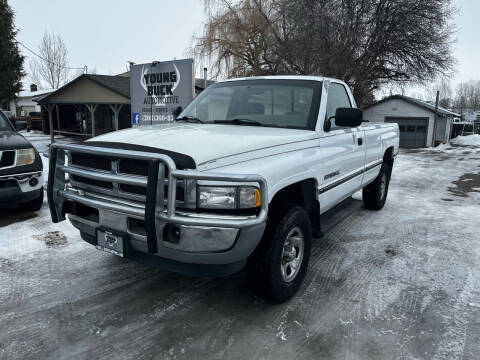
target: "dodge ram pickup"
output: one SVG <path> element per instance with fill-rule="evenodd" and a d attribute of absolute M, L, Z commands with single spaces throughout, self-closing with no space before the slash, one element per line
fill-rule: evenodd
<path fill-rule="evenodd" d="M 255 293 L 273 301 L 285 301 L 294 295 L 305 277 L 311 252 L 312 239 L 321 236 L 321 215 L 362 188 L 365 209 L 379 210 L 385 205 L 392 168 L 399 144 L 399 130 L 396 124 L 374 124 L 364 120 L 347 85 L 336 79 L 308 76 L 269 76 L 226 80 L 211 85 L 193 100 L 171 123 L 136 127 L 99 136 L 80 144 L 52 144 L 47 195 L 53 222 L 64 221 L 67 215 L 71 223 L 80 230 L 81 237 L 96 248 L 116 255 L 159 265 L 169 270 L 196 276 L 221 276 L 231 274 L 246 267 L 246 275 Z"/>

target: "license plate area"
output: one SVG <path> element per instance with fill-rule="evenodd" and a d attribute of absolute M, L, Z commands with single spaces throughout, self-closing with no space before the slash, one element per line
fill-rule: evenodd
<path fill-rule="evenodd" d="M 107 229 L 98 229 L 96 239 L 97 237 L 97 243 L 96 248 L 98 249 L 121 257 L 125 257 L 125 242 L 126 240 L 124 234 L 114 231 Z"/>

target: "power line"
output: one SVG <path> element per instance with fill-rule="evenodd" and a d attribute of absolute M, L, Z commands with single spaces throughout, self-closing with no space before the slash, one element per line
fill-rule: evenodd
<path fill-rule="evenodd" d="M 42 60 L 48 63 L 61 68 L 72 70 L 85 70 L 85 67 L 77 68 L 79 67 L 68 67 L 59 65 L 51 61 L 46 59 L 32 50 L 21 42 L 17 40 L 16 42 L 21 45 L 27 50 Z"/>

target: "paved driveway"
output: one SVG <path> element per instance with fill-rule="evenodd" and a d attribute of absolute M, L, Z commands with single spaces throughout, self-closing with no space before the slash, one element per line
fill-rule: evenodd
<path fill-rule="evenodd" d="M 261 358 L 282 359 L 395 359 L 402 358 L 477 359 L 480 353 L 480 148 L 467 147 L 445 148 L 441 151 L 401 152 L 395 166 L 387 205 L 381 212 L 363 210 L 359 194 L 323 219 L 326 236 L 315 242 L 309 271 L 305 283 L 296 297 L 286 304 L 273 305 L 255 297 L 249 290 L 243 273 L 216 280 L 184 277 L 100 252 L 81 240 L 76 230 L 67 222 L 51 224 L 46 203 L 38 214 L 2 210 L 0 217 L 0 359 L 111 359 L 224 358 L 247 359 Z"/>

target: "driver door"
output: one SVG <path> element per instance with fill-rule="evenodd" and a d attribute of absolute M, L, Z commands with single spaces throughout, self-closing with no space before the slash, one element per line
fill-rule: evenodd
<path fill-rule="evenodd" d="M 355 128 L 347 128 L 337 126 L 332 118 L 330 131 L 326 132 L 324 131 L 320 138 L 320 145 L 323 163 L 323 170 L 319 192 L 321 212 L 323 213 L 354 193 L 359 189 L 361 185 L 365 156 L 365 150 L 364 132 L 361 127 Z M 337 108 L 353 107 L 350 98 L 343 84 L 332 82 L 328 88 L 328 93 L 326 115 L 326 120 L 334 115 Z"/>

